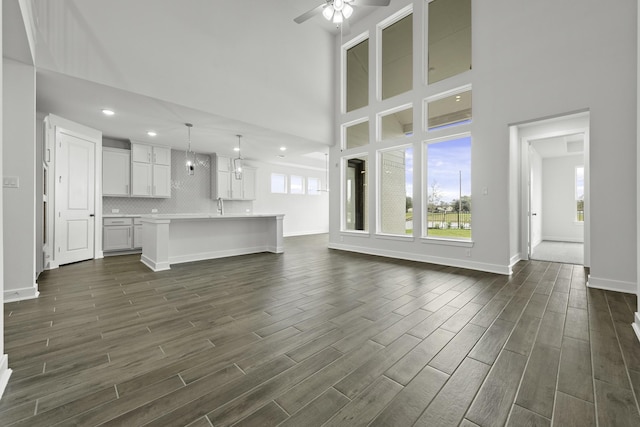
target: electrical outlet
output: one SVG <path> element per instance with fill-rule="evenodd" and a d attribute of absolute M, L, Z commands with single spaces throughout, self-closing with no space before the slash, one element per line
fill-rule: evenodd
<path fill-rule="evenodd" d="M 152 214 L 153 213 L 157 213 L 158 211 L 158 209 L 151 209 Z"/>
<path fill-rule="evenodd" d="M 15 176 L 4 176 L 3 179 L 3 187 L 6 188 L 19 188 L 19 177 Z"/>
<path fill-rule="evenodd" d="M 111 212 L 114 213 L 118 213 L 120 212 L 119 209 L 111 209 Z"/>

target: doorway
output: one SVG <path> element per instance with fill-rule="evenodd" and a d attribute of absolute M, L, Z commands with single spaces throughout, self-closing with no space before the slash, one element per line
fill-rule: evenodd
<path fill-rule="evenodd" d="M 582 265 L 589 266 L 589 179 L 588 157 L 589 135 L 589 112 L 583 112 L 534 121 L 511 126 L 512 143 L 518 146 L 520 154 L 520 239 L 520 258 Z"/>

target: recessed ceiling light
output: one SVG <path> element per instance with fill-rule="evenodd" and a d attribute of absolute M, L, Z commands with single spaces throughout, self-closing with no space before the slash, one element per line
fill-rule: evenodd
<path fill-rule="evenodd" d="M 115 114 L 113 110 L 107 109 L 102 109 L 102 113 L 105 115 L 109 116 L 113 116 Z"/>
<path fill-rule="evenodd" d="M 232 149 L 236 152 L 239 152 L 240 150 L 240 148 L 239 147 L 235 147 Z"/>
<path fill-rule="evenodd" d="M 285 146 L 281 146 L 280 149 L 280 151 L 286 151 L 287 148 Z"/>
<path fill-rule="evenodd" d="M 151 137 L 154 137 L 158 134 L 154 131 L 149 131 L 148 130 L 147 135 Z"/>

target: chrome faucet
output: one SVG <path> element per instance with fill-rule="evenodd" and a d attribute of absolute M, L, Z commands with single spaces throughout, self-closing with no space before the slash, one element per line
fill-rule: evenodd
<path fill-rule="evenodd" d="M 223 199 L 220 197 L 218 197 L 217 202 L 217 210 L 220 215 L 224 215 L 224 206 Z"/>

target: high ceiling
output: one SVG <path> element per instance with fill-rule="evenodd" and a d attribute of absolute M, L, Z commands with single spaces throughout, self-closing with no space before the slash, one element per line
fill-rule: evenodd
<path fill-rule="evenodd" d="M 149 142 L 186 149 L 186 122 L 193 122 L 192 145 L 196 151 L 230 154 L 237 143 L 236 134 L 243 134 L 243 157 L 265 161 L 324 167 L 324 153 L 333 142 L 334 68 L 332 51 L 335 29 L 319 16 L 298 26 L 292 19 L 317 5 L 320 0 L 57 0 L 32 0 L 27 2 L 32 9 L 37 77 L 37 110 L 43 113 L 52 113 L 100 130 L 106 137 Z M 8 26 L 4 24 L 5 56 L 25 61 L 6 47 Z M 354 14 L 353 19 L 363 18 L 372 8 L 361 7 Z M 104 108 L 113 109 L 117 114 L 108 118 L 99 111 Z M 154 139 L 145 134 L 149 129 L 158 132 Z M 288 147 L 283 157 L 280 146 Z"/>

